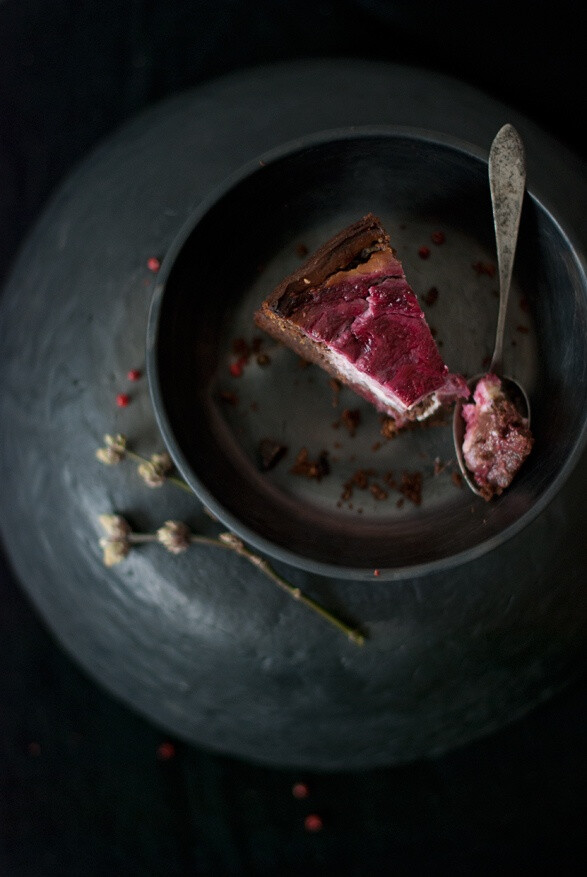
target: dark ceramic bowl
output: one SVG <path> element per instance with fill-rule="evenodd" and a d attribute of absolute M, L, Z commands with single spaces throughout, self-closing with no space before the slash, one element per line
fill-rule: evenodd
<path fill-rule="evenodd" d="M 326 374 L 314 366 L 303 367 L 294 354 L 265 337 L 253 324 L 253 312 L 271 289 L 331 234 L 370 211 L 378 215 L 385 225 L 451 370 L 470 375 L 483 370 L 492 351 L 498 306 L 493 223 L 485 155 L 476 148 L 433 133 L 407 129 L 365 128 L 323 133 L 291 143 L 246 166 L 202 204 L 183 229 L 162 264 L 150 314 L 147 344 L 148 375 L 158 424 L 176 466 L 202 502 L 231 530 L 261 552 L 305 569 L 334 576 L 400 578 L 460 564 L 500 546 L 539 514 L 570 474 L 585 443 L 587 403 L 586 355 L 587 285 L 584 265 L 563 229 L 529 186 L 522 215 L 505 346 L 506 372 L 524 382 L 531 399 L 535 448 L 509 490 L 488 504 L 458 484 L 449 411 L 442 422 L 411 429 L 391 441 L 382 437 L 379 414 L 346 388 L 338 392 Z M 310 460 L 327 459 L 329 472 L 318 480 L 292 474 L 292 465 L 304 447 Z M 266 469 L 260 449 L 265 439 L 288 450 L 272 468 Z M 353 436 L 345 424 L 344 411 L 356 412 L 360 422 Z M 421 478 L 421 503 L 416 502 L 408 487 Z"/>

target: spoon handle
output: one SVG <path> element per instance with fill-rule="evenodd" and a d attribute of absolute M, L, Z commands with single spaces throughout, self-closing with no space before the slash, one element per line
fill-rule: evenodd
<path fill-rule="evenodd" d="M 490 370 L 499 374 L 503 371 L 502 360 L 504 332 L 514 259 L 526 180 L 525 156 L 523 144 L 517 130 L 510 124 L 506 124 L 499 130 L 492 143 L 489 158 L 489 179 L 492 202 L 497 252 L 500 292 L 499 308 L 495 344 Z"/>

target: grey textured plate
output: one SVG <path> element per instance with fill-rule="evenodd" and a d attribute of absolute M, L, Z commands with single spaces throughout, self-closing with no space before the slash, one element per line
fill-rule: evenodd
<path fill-rule="evenodd" d="M 33 605 L 62 645 L 99 684 L 169 732 L 216 751 L 271 764 L 347 770 L 401 762 L 441 752 L 505 725 L 567 683 L 584 667 L 587 614 L 584 543 L 585 458 L 537 519 L 494 551 L 452 569 L 391 582 L 319 576 L 276 560 L 275 566 L 291 582 L 366 632 L 368 641 L 361 649 L 277 588 L 243 558 L 214 547 L 198 546 L 175 558 L 153 544 L 134 549 L 124 562 L 108 570 L 102 565 L 97 514 L 119 511 L 138 529 L 152 531 L 168 518 L 184 520 L 199 532 L 217 532 L 196 497 L 170 486 L 153 492 L 138 479 L 131 463 L 108 470 L 94 459 L 105 432 L 125 431 L 136 450 L 147 455 L 162 446 L 145 381 L 128 386 L 126 372 L 143 364 L 148 310 L 155 278 L 145 267 L 149 256 L 163 257 L 202 201 L 245 162 L 278 145 L 325 128 L 372 123 L 427 127 L 475 144 L 485 154 L 499 125 L 511 120 L 529 143 L 528 174 L 583 244 L 587 239 L 587 172 L 582 163 L 528 120 L 463 84 L 414 69 L 345 60 L 299 63 L 242 72 L 171 100 L 132 121 L 91 155 L 55 194 L 23 248 L 0 302 L 0 524 L 8 558 Z M 117 409 L 114 397 L 124 389 L 133 395 L 129 408 Z"/>
<path fill-rule="evenodd" d="M 328 376 L 317 367 L 301 368 L 297 356 L 256 331 L 252 315 L 270 290 L 300 264 L 299 248 L 311 252 L 333 234 L 370 211 L 380 216 L 427 314 L 450 369 L 469 376 L 486 368 L 494 342 L 498 303 L 494 237 L 486 158 L 479 150 L 433 132 L 387 128 L 354 128 L 306 137 L 252 162 L 201 205 L 173 244 L 162 267 L 150 317 L 147 355 L 155 409 L 164 438 L 183 475 L 206 505 L 230 528 L 265 553 L 315 572 L 348 577 L 401 577 L 465 562 L 493 548 L 529 523 L 553 496 L 571 470 L 584 443 L 587 414 L 587 385 L 583 379 L 587 325 L 587 281 L 580 259 L 565 232 L 529 188 L 523 210 L 506 344 L 506 370 L 526 386 L 532 399 L 535 448 L 508 492 L 488 504 L 457 484 L 449 413 L 385 441 L 377 412 L 348 390 L 335 391 Z M 295 475 L 295 459 L 304 448 L 310 460 L 327 459 L 329 471 L 319 479 Z M 275 467 L 264 472 L 260 447 L 265 439 L 288 450 Z M 341 415 L 350 409 L 361 420 L 351 436 Z M 415 478 L 421 479 L 421 503 L 409 489 Z M 260 365 L 256 353 L 242 361 L 242 347 L 265 356 Z M 433 243 L 439 231 L 444 242 Z"/>

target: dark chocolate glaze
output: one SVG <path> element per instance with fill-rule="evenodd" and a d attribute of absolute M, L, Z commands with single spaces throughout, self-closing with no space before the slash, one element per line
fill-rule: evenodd
<path fill-rule="evenodd" d="M 279 284 L 267 299 L 266 306 L 280 316 L 288 317 L 301 307 L 311 288 L 320 285 L 331 275 L 338 271 L 350 268 L 360 260 L 364 252 L 384 248 L 389 245 L 389 236 L 380 224 L 380 220 L 372 214 L 367 215 L 341 231 L 315 251 L 302 266 Z"/>

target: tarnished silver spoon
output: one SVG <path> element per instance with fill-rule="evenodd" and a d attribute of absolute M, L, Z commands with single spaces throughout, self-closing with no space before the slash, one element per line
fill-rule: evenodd
<path fill-rule="evenodd" d="M 499 280 L 499 307 L 494 350 L 487 373 L 475 375 L 467 382 L 472 393 L 481 377 L 488 373 L 495 374 L 501 379 L 503 390 L 524 417 L 530 422 L 530 404 L 526 391 L 518 381 L 503 375 L 503 344 L 510 288 L 526 180 L 525 155 L 522 141 L 516 129 L 510 124 L 506 124 L 499 130 L 492 143 L 489 158 L 489 179 L 495 231 Z M 466 425 L 462 415 L 462 402 L 456 402 L 453 418 L 453 436 L 457 460 L 466 483 L 475 494 L 482 495 L 465 464 L 462 448 Z"/>

